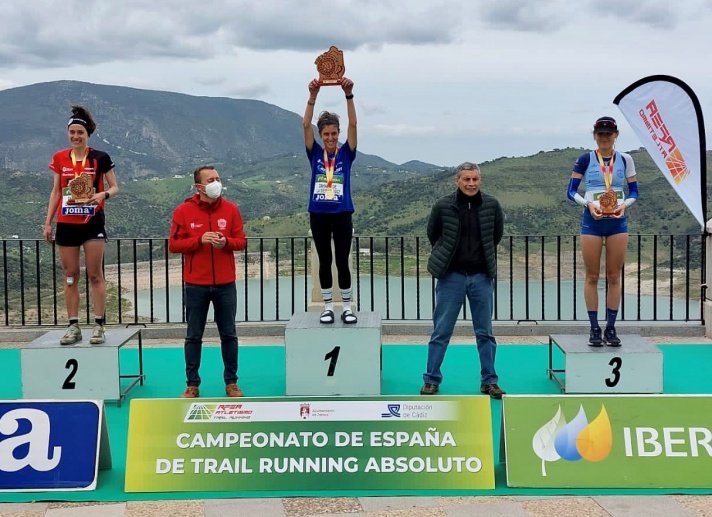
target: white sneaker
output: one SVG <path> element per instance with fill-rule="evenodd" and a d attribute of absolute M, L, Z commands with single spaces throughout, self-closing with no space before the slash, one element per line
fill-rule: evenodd
<path fill-rule="evenodd" d="M 70 345 L 82 340 L 81 330 L 78 324 L 70 324 L 67 330 L 64 335 L 60 340 L 60 345 Z"/>
<path fill-rule="evenodd" d="M 105 343 L 105 330 L 103 325 L 96 324 L 93 329 L 92 335 L 90 339 L 90 344 L 94 345 L 101 344 Z"/>

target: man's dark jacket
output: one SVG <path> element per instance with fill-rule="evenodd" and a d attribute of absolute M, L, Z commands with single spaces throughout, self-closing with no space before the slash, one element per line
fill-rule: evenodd
<path fill-rule="evenodd" d="M 432 208 L 427 227 L 427 236 L 432 246 L 432 250 L 428 262 L 428 270 L 433 277 L 441 278 L 445 275 L 458 248 L 460 237 L 460 227 L 459 208 L 456 191 L 438 200 Z M 495 279 L 497 271 L 496 262 L 496 249 L 503 236 L 504 224 L 504 215 L 498 200 L 492 196 L 482 193 L 482 202 L 479 213 L 479 219 L 483 251 L 487 267 L 487 274 L 491 279 Z"/>

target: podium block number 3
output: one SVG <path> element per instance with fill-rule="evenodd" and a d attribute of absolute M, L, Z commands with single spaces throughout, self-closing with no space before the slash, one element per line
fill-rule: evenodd
<path fill-rule="evenodd" d="M 338 359 L 340 351 L 341 346 L 336 346 L 324 356 L 324 361 L 331 359 L 330 360 L 329 366 L 327 374 L 328 377 L 333 377 Z"/>
<path fill-rule="evenodd" d="M 72 381 L 77 372 L 78 368 L 78 362 L 75 358 L 71 358 L 66 361 L 65 368 L 70 371 L 64 382 L 61 389 L 68 390 L 72 390 L 76 388 L 76 383 Z"/>
<path fill-rule="evenodd" d="M 609 378 L 606 378 L 605 381 L 606 386 L 611 387 L 615 387 L 619 383 L 621 375 L 620 374 L 620 369 L 622 366 L 622 357 L 613 357 L 608 364 L 613 367 L 611 372 L 613 377 Z"/>

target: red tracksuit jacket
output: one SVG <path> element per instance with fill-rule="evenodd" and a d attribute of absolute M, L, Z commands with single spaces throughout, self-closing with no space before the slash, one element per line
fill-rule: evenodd
<path fill-rule="evenodd" d="M 185 257 L 183 280 L 187 283 L 202 285 L 217 285 L 236 282 L 234 252 L 245 249 L 247 245 L 241 214 L 237 205 L 221 197 L 213 203 L 202 202 L 197 193 L 177 207 L 174 211 L 168 249 L 173 253 L 182 253 Z M 200 242 L 202 235 L 209 231 L 222 233 L 227 239 L 225 247 L 221 249 Z"/>

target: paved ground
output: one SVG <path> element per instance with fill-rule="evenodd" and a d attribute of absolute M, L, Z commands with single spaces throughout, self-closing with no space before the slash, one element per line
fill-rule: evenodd
<path fill-rule="evenodd" d="M 233 516 L 238 517 L 297 517 L 326 516 L 411 517 L 479 516 L 486 517 L 607 517 L 707 517 L 712 516 L 712 496 L 692 496 L 673 495 L 663 496 L 517 497 L 392 497 L 324 498 L 244 499 L 137 501 L 123 503 L 72 503 L 60 502 L 16 504 L 0 504 L 0 517 L 150 517 L 154 516 L 207 517 Z"/>
<path fill-rule="evenodd" d="M 92 503 L 47 502 L 15 504 L 4 503 L 0 493 L 0 517 L 150 517 L 157 516 L 204 517 L 240 516 L 251 517 L 307 517 L 316 516 L 421 517 L 467 516 L 506 517 L 607 517 L 712 517 L 712 495 L 624 496 L 558 497 L 507 496 L 499 497 L 372 497 L 350 498 L 289 498 L 135 501 L 123 503 Z M 548 336 L 498 336 L 499 343 L 534 344 L 548 343 Z M 650 337 L 651 341 L 658 344 L 681 343 L 712 344 L 712 340 L 706 338 L 674 337 Z M 242 337 L 240 341 L 241 346 L 268 345 L 280 345 L 279 339 L 274 337 Z M 384 336 L 385 343 L 427 343 L 427 336 Z M 178 339 L 147 339 L 144 343 L 147 347 L 168 346 L 181 346 L 182 341 Z M 455 337 L 452 344 L 472 344 L 472 338 Z M 23 346 L 24 342 L 0 342 L 0 347 L 7 348 Z M 207 339 L 205 346 L 217 346 L 217 339 Z"/>

